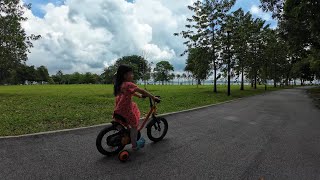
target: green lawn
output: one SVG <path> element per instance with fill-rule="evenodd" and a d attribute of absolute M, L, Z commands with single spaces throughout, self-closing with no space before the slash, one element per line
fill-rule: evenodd
<path fill-rule="evenodd" d="M 0 86 L 0 136 L 15 135 L 61 129 L 80 127 L 110 122 L 114 106 L 114 98 L 112 94 L 112 85 L 45 85 L 43 86 Z M 238 86 L 232 86 L 231 97 L 226 96 L 226 86 L 218 86 L 219 93 L 215 94 L 212 91 L 212 86 L 199 86 L 199 89 L 195 86 L 163 86 L 151 85 L 147 87 L 153 94 L 161 96 L 163 101 L 159 106 L 159 113 L 165 113 L 188 109 L 200 106 L 207 105 L 247 96 L 258 94 L 264 92 L 264 87 L 259 86 L 257 90 L 246 87 L 246 91 L 240 91 Z M 139 106 L 142 114 L 146 113 L 149 105 L 147 100 L 135 99 Z M 276 89 L 269 87 L 269 91 Z"/>

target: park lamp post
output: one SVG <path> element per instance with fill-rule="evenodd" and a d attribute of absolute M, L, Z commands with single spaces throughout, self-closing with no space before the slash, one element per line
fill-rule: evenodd
<path fill-rule="evenodd" d="M 228 73 L 227 71 L 228 75 L 228 95 L 229 97 L 231 93 L 230 92 L 230 68 L 231 70 L 230 66 L 231 62 L 230 45 L 230 37 L 231 29 L 227 27 L 226 29 L 227 35 L 227 39 L 228 55 L 228 60 L 227 67 L 228 65 L 227 69 Z"/>

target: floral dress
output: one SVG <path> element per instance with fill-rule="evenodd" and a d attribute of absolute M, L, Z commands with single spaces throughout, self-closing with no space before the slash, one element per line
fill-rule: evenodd
<path fill-rule="evenodd" d="M 140 116 L 140 112 L 137 105 L 132 100 L 132 96 L 133 96 L 136 89 L 137 89 L 137 85 L 131 82 L 123 82 L 120 89 L 120 93 L 116 96 L 115 105 L 115 113 L 120 115 L 124 117 L 125 118 L 127 122 L 126 123 L 120 120 L 116 119 L 115 120 L 120 123 L 126 126 L 130 125 L 133 128 L 137 128 L 139 123 Z"/>

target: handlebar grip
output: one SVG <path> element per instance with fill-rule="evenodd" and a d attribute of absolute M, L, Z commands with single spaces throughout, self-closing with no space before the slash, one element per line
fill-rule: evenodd
<path fill-rule="evenodd" d="M 160 103 L 162 101 L 160 100 L 155 100 L 156 103 Z M 156 97 L 160 99 L 160 96 L 154 96 Z"/>

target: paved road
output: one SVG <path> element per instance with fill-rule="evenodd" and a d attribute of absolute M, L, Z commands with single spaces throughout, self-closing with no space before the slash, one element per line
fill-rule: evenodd
<path fill-rule="evenodd" d="M 185 113 L 168 116 L 169 126 L 168 136 L 161 142 L 156 144 L 147 141 L 146 147 L 132 156 L 132 160 L 126 163 L 120 163 L 116 157 L 105 157 L 98 153 L 95 146 L 95 139 L 98 132 L 101 128 L 93 128 L 85 130 L 67 132 L 51 135 L 40 135 L 33 137 L 26 137 L 15 139 L 0 139 L 0 179 L 106 179 L 235 179 L 257 179 L 261 177 L 268 179 L 320 179 L 320 111 L 316 109 L 303 89 L 290 89 L 252 97 L 225 104 Z"/>

